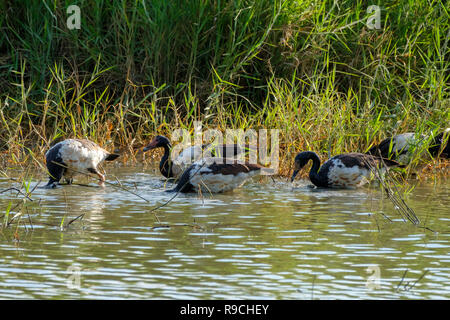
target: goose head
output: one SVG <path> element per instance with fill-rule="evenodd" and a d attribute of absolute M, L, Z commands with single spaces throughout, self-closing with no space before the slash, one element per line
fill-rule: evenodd
<path fill-rule="evenodd" d="M 314 157 L 313 152 L 307 151 L 298 153 L 295 158 L 294 165 L 294 170 L 293 174 L 291 178 L 291 182 L 293 182 L 295 178 L 298 173 L 309 161 L 309 160 L 314 159 Z"/>
<path fill-rule="evenodd" d="M 143 147 L 143 152 L 157 148 L 168 146 L 170 147 L 171 145 L 169 139 L 163 136 L 159 135 L 158 134 L 144 149 Z"/>

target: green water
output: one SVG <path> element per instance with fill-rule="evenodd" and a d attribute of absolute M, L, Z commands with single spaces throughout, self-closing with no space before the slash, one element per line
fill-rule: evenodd
<path fill-rule="evenodd" d="M 419 184 L 406 198 L 407 203 L 417 214 L 424 225 L 437 233 L 403 222 L 392 204 L 376 186 L 353 190 L 315 190 L 307 187 L 308 182 L 300 180 L 293 185 L 284 180 L 254 179 L 232 193 L 216 195 L 181 195 L 154 213 L 151 209 L 167 201 L 172 195 L 163 192 L 164 183 L 153 168 L 107 168 L 110 183 L 116 177 L 124 186 L 144 197 L 146 201 L 128 192 L 109 185 L 102 189 L 91 181 L 89 187 L 76 185 L 64 186 L 54 190 L 36 188 L 18 227 L 15 223 L 0 231 L 0 299 L 34 298 L 45 299 L 423 299 L 450 298 L 450 226 L 449 205 L 450 184 L 445 179 L 433 184 Z M 14 206 L 22 197 L 14 192 L 0 193 L 1 217 L 11 201 Z M 65 223 L 84 213 L 84 218 L 72 222 L 66 230 L 60 231 L 61 220 Z M 0 178 L 0 190 L 17 185 L 6 178 Z"/>

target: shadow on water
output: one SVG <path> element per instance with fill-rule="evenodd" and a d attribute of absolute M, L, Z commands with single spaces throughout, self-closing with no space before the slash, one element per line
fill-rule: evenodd
<path fill-rule="evenodd" d="M 311 189 L 304 180 L 293 184 L 280 180 L 254 179 L 232 193 L 211 195 L 181 194 L 163 207 L 152 213 L 153 208 L 166 202 L 172 196 L 163 190 L 174 187 L 149 169 L 135 168 L 108 169 L 108 178 L 111 183 L 121 183 L 123 189 L 108 185 L 101 189 L 94 182 L 80 179 L 90 186 L 70 185 L 51 190 L 35 189 L 32 199 L 40 199 L 39 209 L 32 217 L 34 229 L 27 228 L 25 220 L 1 231 L 0 252 L 0 298 L 99 298 L 236 299 L 310 299 L 449 298 L 450 280 L 448 251 L 450 246 L 448 213 L 450 188 L 446 180 L 438 185 L 419 185 L 406 199 L 429 227 L 440 232 L 435 234 L 416 228 L 397 217 L 392 205 L 375 186 L 353 190 L 333 190 Z M 49 225 L 59 226 L 63 218 L 72 219 L 82 214 L 86 214 L 63 231 Z M 1 194 L 2 208 L 17 198 L 14 193 Z M 14 240 L 13 233 L 19 229 L 20 240 Z M 147 200 L 126 192 L 123 188 L 133 191 Z M 380 213 L 393 217 L 394 222 L 389 222 Z M 6 180 L 0 180 L 0 189 L 9 184 Z M 404 283 L 413 283 L 420 279 L 413 287 L 405 287 Z"/>

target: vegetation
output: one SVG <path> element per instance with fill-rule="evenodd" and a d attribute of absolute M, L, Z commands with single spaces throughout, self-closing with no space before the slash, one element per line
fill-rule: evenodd
<path fill-rule="evenodd" d="M 296 152 L 303 150 L 313 150 L 324 155 L 352 151 L 364 151 L 387 136 L 407 131 L 430 134 L 449 126 L 450 114 L 449 82 L 450 52 L 449 4 L 442 0 L 372 1 L 381 8 L 381 29 L 368 28 L 367 1 L 301 0 L 284 1 L 280 0 L 195 0 L 77 1 L 81 15 L 81 28 L 69 30 L 67 8 L 73 1 L 0 1 L 0 122 L 0 147 L 8 161 L 42 163 L 43 154 L 53 140 L 63 137 L 86 137 L 109 149 L 120 148 L 127 154 L 123 159 L 134 159 L 134 149 L 140 147 L 155 134 L 169 134 L 175 128 L 193 129 L 193 122 L 199 120 L 208 128 L 280 129 L 283 170 L 287 171 Z"/>

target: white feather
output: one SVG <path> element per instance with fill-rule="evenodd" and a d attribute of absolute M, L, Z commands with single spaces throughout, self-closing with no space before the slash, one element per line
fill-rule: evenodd
<path fill-rule="evenodd" d="M 60 144 L 60 148 L 58 152 L 58 155 L 67 166 L 69 170 L 72 169 L 83 172 L 89 173 L 88 168 L 96 169 L 99 164 L 106 159 L 109 153 L 105 150 L 93 143 L 93 142 L 74 139 L 67 139 L 52 147 L 56 147 Z M 66 172 L 65 176 L 71 176 L 75 173 Z M 47 155 L 50 150 L 45 154 Z"/>
<path fill-rule="evenodd" d="M 364 184 L 367 183 L 371 176 L 371 172 L 365 168 L 360 167 L 356 165 L 351 167 L 348 167 L 343 164 L 341 160 L 337 159 L 334 159 L 329 169 L 328 175 L 328 179 L 332 187 L 340 187 L 355 188 Z"/>
<path fill-rule="evenodd" d="M 241 172 L 237 174 L 227 174 L 215 173 L 210 169 L 209 165 L 220 160 L 216 158 L 205 158 L 194 163 L 190 173 L 190 182 L 196 191 L 200 190 L 203 192 L 219 193 L 233 190 L 242 186 L 247 180 L 256 175 L 260 174 L 260 170 L 255 170 L 247 172 Z"/>

